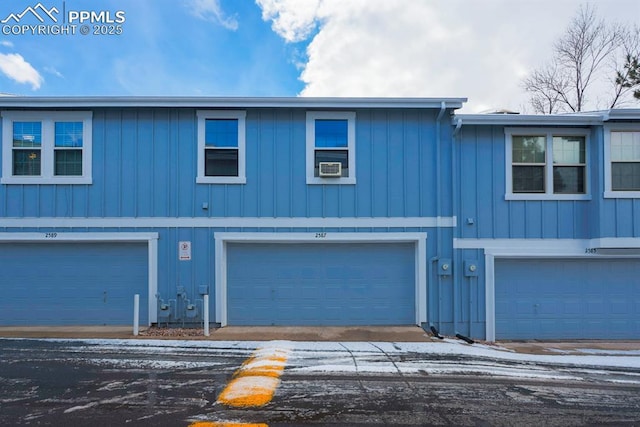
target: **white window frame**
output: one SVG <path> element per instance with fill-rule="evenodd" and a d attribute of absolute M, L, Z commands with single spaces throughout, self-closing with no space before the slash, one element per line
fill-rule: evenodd
<path fill-rule="evenodd" d="M 2 173 L 1 184 L 92 184 L 92 111 L 2 111 Z M 42 122 L 41 169 L 41 175 L 35 176 L 13 175 L 13 122 Z M 76 176 L 58 176 L 54 174 L 55 150 L 55 122 L 83 122 L 82 171 L 82 175 Z"/>
<path fill-rule="evenodd" d="M 629 124 L 613 124 L 604 126 L 604 142 L 603 146 L 604 151 L 603 155 L 604 163 L 604 198 L 640 198 L 640 191 L 616 191 L 612 190 L 611 167 L 611 157 L 610 153 L 611 147 L 611 132 L 621 131 L 622 132 L 640 132 L 640 124 Z"/>
<path fill-rule="evenodd" d="M 236 110 L 197 110 L 197 148 L 198 152 L 197 157 L 197 172 L 196 183 L 203 184 L 246 184 L 246 111 Z M 205 151 L 206 147 L 205 140 L 205 125 L 207 119 L 234 119 L 238 121 L 238 176 L 205 176 Z"/>
<path fill-rule="evenodd" d="M 306 184 L 356 184 L 356 179 L 355 158 L 356 154 L 355 149 L 355 128 L 356 112 L 332 111 L 308 111 L 306 114 Z M 314 176 L 315 154 L 315 121 L 319 119 L 322 120 L 347 120 L 347 144 L 349 177 L 329 178 L 318 177 Z"/>
<path fill-rule="evenodd" d="M 590 134 L 588 129 L 569 129 L 547 128 L 505 128 L 505 200 L 591 200 L 590 175 L 590 156 L 589 152 L 590 142 Z M 545 193 L 513 193 L 512 154 L 512 136 L 530 136 L 532 135 L 545 136 L 546 145 L 545 148 Z M 585 138 L 585 194 L 557 194 L 553 192 L 553 136 L 581 136 Z"/>

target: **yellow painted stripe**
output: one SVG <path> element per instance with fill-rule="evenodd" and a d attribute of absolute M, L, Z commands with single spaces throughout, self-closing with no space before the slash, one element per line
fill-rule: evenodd
<path fill-rule="evenodd" d="M 283 349 L 263 348 L 255 351 L 234 374 L 233 378 L 218 397 L 217 403 L 235 407 L 258 407 L 263 406 L 270 402 L 280 381 L 280 377 L 285 367 L 289 351 Z"/>

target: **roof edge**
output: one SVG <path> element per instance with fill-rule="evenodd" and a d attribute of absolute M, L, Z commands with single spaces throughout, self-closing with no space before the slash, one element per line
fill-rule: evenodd
<path fill-rule="evenodd" d="M 566 126 L 575 125 L 582 126 L 598 124 L 602 124 L 605 119 L 605 115 L 601 113 L 582 113 L 578 114 L 540 115 L 502 114 L 455 114 L 452 119 L 455 126 L 461 121 L 461 125 L 517 125 L 540 126 Z"/>
<path fill-rule="evenodd" d="M 614 120 L 640 120 L 640 109 L 612 109 L 607 111 L 605 115 L 605 121 Z"/>
<path fill-rule="evenodd" d="M 316 108 L 441 108 L 444 103 L 445 108 L 454 109 L 461 108 L 468 98 L 382 98 L 350 97 L 346 98 L 336 97 L 184 97 L 162 96 L 98 96 L 76 97 L 35 97 L 7 96 L 0 98 L 0 108 L 22 107 L 51 108 L 127 107 L 179 107 L 202 108 L 285 108 L 297 107 Z"/>

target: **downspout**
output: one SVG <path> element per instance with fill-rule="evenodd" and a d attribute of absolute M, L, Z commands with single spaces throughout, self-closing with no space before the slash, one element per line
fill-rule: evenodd
<path fill-rule="evenodd" d="M 456 126 L 453 132 L 453 137 L 455 138 L 459 132 L 462 125 L 462 119 L 457 117 Z"/>
<path fill-rule="evenodd" d="M 441 133 L 441 120 L 447 107 L 443 100 L 436 120 L 436 137 L 437 141 L 436 148 L 436 155 L 435 157 L 437 161 L 436 166 L 436 186 L 437 190 L 436 197 L 437 237 L 437 241 L 438 248 L 437 250 L 439 256 L 441 252 L 442 235 L 441 230 L 441 200 L 442 196 L 441 179 L 441 168 L 440 164 L 441 158 L 441 146 L 442 142 Z"/>
<path fill-rule="evenodd" d="M 457 198 L 460 193 L 457 189 L 457 183 L 456 150 L 457 138 L 462 125 L 462 119 L 457 117 L 456 126 L 453 131 L 452 138 L 451 168 L 452 196 L 452 212 L 454 217 L 457 217 Z M 458 314 L 457 305 L 459 298 L 459 286 L 457 286 L 457 278 L 458 276 L 456 268 L 452 268 L 453 303 L 454 329 L 454 334 L 458 335 L 457 324 L 457 316 Z M 453 232 L 453 237 L 460 237 L 458 234 L 457 220 Z M 456 256 L 455 249 L 452 248 L 452 264 L 456 264 L 455 260 Z M 469 322 L 471 322 L 471 317 L 469 314 Z"/>
<path fill-rule="evenodd" d="M 433 270 L 433 263 L 439 261 L 441 252 L 442 244 L 441 217 L 441 195 L 442 191 L 441 186 L 441 168 L 440 164 L 441 148 L 441 120 L 446 110 L 446 103 L 442 101 L 436 120 L 436 153 L 435 157 L 436 161 L 436 225 L 436 235 L 437 255 L 433 257 L 429 260 L 429 279 L 431 279 L 431 274 Z M 437 284 L 438 294 L 438 324 L 442 319 L 441 297 L 442 289 L 441 276 L 436 268 L 435 280 Z M 433 323 L 429 321 L 430 327 L 434 327 Z"/>
<path fill-rule="evenodd" d="M 428 266 L 427 276 L 428 284 L 432 279 L 434 270 L 433 265 L 436 262 L 441 258 L 437 255 L 429 259 Z M 437 274 L 435 279 L 438 284 L 438 315 L 441 316 L 441 307 L 440 288 L 439 277 Z M 428 309 L 428 317 L 427 321 L 429 325 L 429 328 L 435 328 L 435 324 L 434 326 L 432 311 Z M 430 300 L 427 294 L 428 301 Z"/>

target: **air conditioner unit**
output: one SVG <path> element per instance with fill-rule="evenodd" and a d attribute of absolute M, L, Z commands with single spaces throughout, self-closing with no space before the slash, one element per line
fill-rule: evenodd
<path fill-rule="evenodd" d="M 319 177 L 342 177 L 342 166 L 341 162 L 319 162 Z"/>

